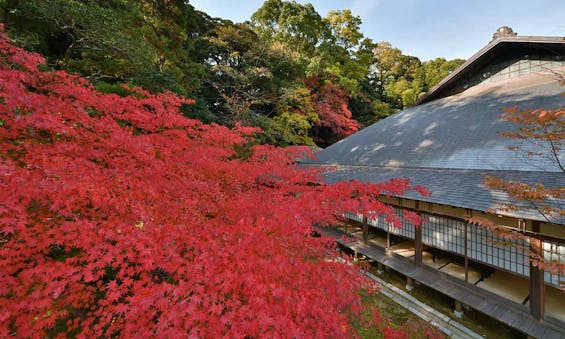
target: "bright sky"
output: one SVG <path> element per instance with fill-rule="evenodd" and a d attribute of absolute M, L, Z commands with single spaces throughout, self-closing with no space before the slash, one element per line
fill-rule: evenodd
<path fill-rule="evenodd" d="M 404 54 L 416 56 L 424 61 L 438 57 L 467 59 L 489 42 L 495 30 L 501 26 L 509 26 L 520 35 L 531 36 L 565 36 L 565 0 L 345 0 L 298 0 L 299 4 L 312 3 L 319 14 L 325 16 L 329 10 L 351 9 L 354 14 L 360 16 L 363 22 L 361 28 L 364 35 L 376 41 L 389 41 L 393 46 L 402 50 Z M 252 14 L 263 4 L 264 0 L 188 0 L 196 9 L 204 11 L 213 17 L 219 17 L 237 22 L 249 20 Z"/>

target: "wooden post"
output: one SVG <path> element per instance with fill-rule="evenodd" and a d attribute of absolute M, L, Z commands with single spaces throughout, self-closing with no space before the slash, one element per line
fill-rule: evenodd
<path fill-rule="evenodd" d="M 420 226 L 414 226 L 415 228 L 414 246 L 415 250 L 415 262 L 418 266 L 422 264 L 423 256 L 423 252 L 422 231 L 422 225 L 418 225 Z M 415 202 L 415 209 L 417 214 L 421 217 L 422 217 L 421 213 L 420 212 L 419 203 L 420 203 L 417 199 Z"/>
<path fill-rule="evenodd" d="M 463 310 L 463 306 L 461 302 L 456 300 L 455 299 L 454 315 L 458 318 L 462 318 L 464 314 Z"/>
<path fill-rule="evenodd" d="M 469 261 L 467 256 L 465 256 L 464 261 L 465 277 L 465 281 L 466 283 L 470 282 L 468 280 L 468 275 Z"/>
<path fill-rule="evenodd" d="M 465 275 L 465 282 L 468 283 L 468 270 L 469 266 L 468 253 L 468 224 L 469 223 L 465 222 L 464 229 L 464 255 Z"/>
<path fill-rule="evenodd" d="M 391 253 L 390 244 L 391 246 L 390 231 L 389 233 L 390 224 L 387 225 L 386 243 L 386 251 L 385 251 L 387 255 L 390 255 Z"/>
<path fill-rule="evenodd" d="M 421 265 L 423 260 L 423 253 L 422 234 L 422 230 L 421 225 L 416 227 L 415 228 L 415 238 L 414 242 L 415 246 L 415 262 L 417 265 Z"/>
<path fill-rule="evenodd" d="M 382 263 L 381 262 L 377 262 L 377 273 L 380 274 L 384 273 L 384 267 Z"/>
<path fill-rule="evenodd" d="M 408 291 L 412 291 L 414 288 L 414 281 L 411 277 L 407 277 L 406 290 Z"/>
<path fill-rule="evenodd" d="M 367 218 L 364 214 L 363 218 L 362 227 L 362 237 L 363 243 L 367 244 L 368 242 L 368 225 Z"/>
<path fill-rule="evenodd" d="M 545 305 L 545 292 L 544 271 L 537 266 L 532 265 L 534 264 L 530 260 L 530 294 L 529 298 L 530 304 L 530 312 L 533 317 L 537 319 L 541 319 L 544 317 Z M 543 241 L 537 238 L 530 237 L 530 250 L 532 253 L 537 255 L 541 258 L 543 258 Z M 537 233 L 540 231 L 540 225 L 539 221 L 532 221 L 532 230 Z"/>

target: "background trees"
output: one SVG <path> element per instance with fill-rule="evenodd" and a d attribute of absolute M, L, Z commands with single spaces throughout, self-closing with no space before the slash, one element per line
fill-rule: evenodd
<path fill-rule="evenodd" d="M 268 0 L 252 16 L 250 22 L 237 24 L 196 11 L 188 2 L 179 0 L 155 1 L 110 0 L 98 1 L 66 0 L 0 1 L 0 17 L 17 45 L 39 52 L 46 57 L 48 67 L 78 73 L 93 82 L 101 91 L 122 93 L 122 84 L 141 86 L 155 94 L 168 90 L 196 101 L 195 105 L 183 107 L 184 115 L 202 120 L 233 127 L 237 121 L 245 125 L 260 127 L 266 132 L 260 141 L 283 145 L 302 144 L 328 145 L 355 131 L 354 125 L 363 127 L 409 105 L 462 62 L 458 60 L 447 61 L 440 58 L 427 62 L 406 55 L 386 42 L 375 43 L 360 32 L 361 19 L 348 10 L 335 10 L 322 17 L 312 5 L 280 0 Z M 294 102 L 292 112 L 281 108 L 288 104 L 289 93 L 301 93 L 302 99 Z M 308 85 L 308 79 L 315 79 L 319 84 L 315 86 Z M 316 106 L 325 108 L 323 112 L 309 109 Z M 328 88 L 339 95 L 328 96 Z M 309 92 L 309 101 L 303 94 Z"/>

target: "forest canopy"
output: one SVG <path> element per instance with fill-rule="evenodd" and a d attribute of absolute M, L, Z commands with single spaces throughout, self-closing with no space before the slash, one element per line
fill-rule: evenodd
<path fill-rule="evenodd" d="M 153 93 L 169 91 L 194 100 L 196 104 L 182 108 L 186 116 L 231 127 L 238 123 L 261 128 L 264 132 L 258 141 L 282 146 L 293 145 L 311 145 L 326 146 L 411 104 L 464 61 L 439 58 L 423 62 L 416 57 L 407 55 L 387 42 L 374 42 L 360 31 L 361 19 L 349 10 L 335 10 L 322 17 L 312 5 L 280 0 L 267 0 L 252 16 L 249 22 L 237 23 L 207 15 L 183 0 L 150 1 L 116 0 L 83 1 L 79 0 L 2 0 L 0 4 L 0 17 L 15 44 L 46 56 L 47 68 L 77 73 L 91 81 L 98 89 L 107 93 L 123 94 L 123 84 L 142 87 Z"/>

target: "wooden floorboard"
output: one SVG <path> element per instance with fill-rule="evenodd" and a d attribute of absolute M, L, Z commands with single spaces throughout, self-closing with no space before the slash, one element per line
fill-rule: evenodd
<path fill-rule="evenodd" d="M 529 314 L 528 308 L 472 284 L 468 284 L 457 278 L 425 265 L 418 265 L 413 261 L 395 254 L 387 255 L 385 249 L 367 244 L 364 244 L 360 239 L 346 244 L 342 239 L 346 234 L 342 231 L 332 228 L 321 228 L 320 231 L 327 236 L 334 238 L 339 243 L 371 259 L 381 263 L 400 273 L 467 305 L 472 308 L 477 310 L 527 334 L 538 338 L 565 339 L 565 327 L 535 319 Z"/>
<path fill-rule="evenodd" d="M 510 313 L 508 309 L 500 305 L 494 305 L 494 306 L 491 310 L 490 314 L 492 314 L 492 316 L 498 319 L 501 319 L 506 317 L 507 316 L 511 318 L 515 317 L 512 315 L 515 314 L 511 312 Z"/>

